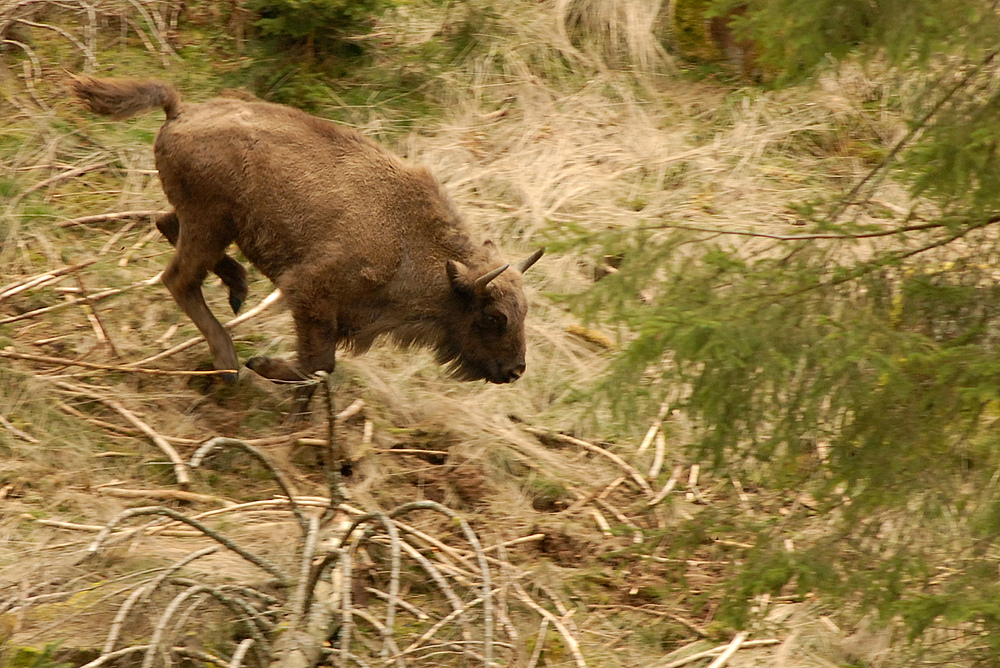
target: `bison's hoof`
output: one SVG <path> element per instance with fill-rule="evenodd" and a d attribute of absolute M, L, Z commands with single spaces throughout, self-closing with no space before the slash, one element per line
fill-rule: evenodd
<path fill-rule="evenodd" d="M 237 383 L 238 379 L 238 372 L 226 372 L 218 374 L 218 378 L 223 382 L 228 385 L 232 385 Z"/>
<path fill-rule="evenodd" d="M 236 296 L 230 295 L 229 298 L 229 303 L 232 309 L 233 313 L 238 315 L 243 303 L 242 299 Z"/>
<path fill-rule="evenodd" d="M 244 365 L 251 370 L 259 374 L 264 366 L 270 362 L 269 358 L 256 356 L 249 358 Z"/>

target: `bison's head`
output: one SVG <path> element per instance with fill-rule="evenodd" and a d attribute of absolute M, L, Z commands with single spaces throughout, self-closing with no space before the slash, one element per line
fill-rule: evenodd
<path fill-rule="evenodd" d="M 439 361 L 450 364 L 451 375 L 463 380 L 485 380 L 495 383 L 508 383 L 516 380 L 525 372 L 525 333 L 524 324 L 527 308 L 521 275 L 542 256 L 543 248 L 513 266 L 506 264 L 493 264 L 486 269 L 475 269 L 457 261 L 449 260 L 445 266 L 451 291 L 451 304 L 445 329 L 444 340 L 438 348 Z M 488 241 L 484 244 L 490 258 L 500 258 L 494 246 Z"/>

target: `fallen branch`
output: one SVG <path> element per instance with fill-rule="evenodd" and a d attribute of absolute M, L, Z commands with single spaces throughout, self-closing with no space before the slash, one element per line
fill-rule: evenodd
<path fill-rule="evenodd" d="M 490 668 L 492 660 L 493 628 L 493 610 L 491 577 L 487 558 L 477 537 L 466 520 L 453 510 L 441 504 L 431 501 L 418 501 L 402 505 L 393 510 L 389 516 L 394 518 L 415 510 L 431 510 L 444 515 L 459 525 L 467 541 L 473 549 L 477 557 L 481 575 L 483 596 L 484 656 L 484 661 L 486 668 Z"/>
<path fill-rule="evenodd" d="M 99 214 L 70 219 L 56 224 L 56 228 L 62 228 L 93 223 L 128 219 L 133 218 L 154 217 L 169 212 L 164 210 L 138 210 L 122 212 Z"/>
<path fill-rule="evenodd" d="M 484 548 L 484 552 L 489 552 L 495 550 L 500 550 L 515 545 L 542 540 L 546 537 L 546 533 L 536 533 L 530 535 L 510 540 Z"/>
<path fill-rule="evenodd" d="M 275 566 L 263 558 L 249 552 L 239 546 L 229 539 L 195 520 L 169 508 L 158 506 L 152 506 L 132 509 L 124 511 L 112 519 L 101 531 L 85 552 L 87 556 L 95 554 L 100 549 L 101 545 L 119 523 L 132 517 L 147 515 L 163 515 L 193 527 L 206 536 L 216 541 L 258 567 L 274 576 L 282 585 L 287 587 L 289 583 L 288 578 Z"/>
<path fill-rule="evenodd" d="M 636 468 L 617 455 L 601 447 L 578 438 L 563 434 L 549 432 L 543 429 L 522 425 L 523 429 L 535 435 L 553 439 L 584 448 L 609 459 L 629 474 L 646 494 L 652 495 L 652 489 L 646 480 Z"/>
<path fill-rule="evenodd" d="M 723 651 L 707 668 L 722 668 L 728 661 L 734 653 L 738 650 L 745 640 L 748 634 L 745 632 L 741 632 L 736 635 L 732 641 Z"/>
<path fill-rule="evenodd" d="M 134 653 L 143 652 L 149 648 L 149 645 L 139 645 L 122 649 L 102 656 L 80 667 L 81 668 L 98 668 L 103 665 L 111 662 L 123 656 Z"/>
<path fill-rule="evenodd" d="M 83 262 L 44 273 L 25 279 L 13 283 L 0 289 L 0 301 L 23 291 L 31 288 L 65 274 L 75 272 L 96 262 L 96 259 L 91 259 Z"/>
<path fill-rule="evenodd" d="M 254 317 L 266 309 L 279 300 L 282 296 L 280 290 L 274 289 L 261 303 L 237 317 L 223 324 L 225 328 L 232 328 Z M 134 367 L 142 365 L 168 357 L 187 349 L 205 340 L 203 336 L 197 336 L 173 347 L 165 351 L 136 362 L 130 363 L 129 366 Z"/>
<path fill-rule="evenodd" d="M 654 437 L 659 431 L 663 421 L 666 416 L 669 409 L 668 403 L 664 402 L 661 406 L 657 417 L 650 426 L 645 435 L 637 450 L 637 454 L 643 453 L 649 446 L 652 442 Z"/>
<path fill-rule="evenodd" d="M 675 467 L 671 477 L 660 491 L 651 499 L 647 502 L 647 506 L 651 507 L 655 506 L 661 502 L 676 486 L 683 469 L 679 465 Z"/>
<path fill-rule="evenodd" d="M 161 501 L 182 501 L 194 503 L 218 503 L 230 505 L 236 505 L 229 501 L 219 497 L 180 490 L 153 490 L 127 489 L 111 487 L 100 487 L 95 490 L 97 494 L 122 498 L 146 498 Z"/>
<path fill-rule="evenodd" d="M 219 545 L 212 545 L 194 552 L 168 566 L 165 570 L 146 584 L 132 592 L 119 609 L 113 621 L 107 638 L 104 642 L 104 647 L 101 651 L 102 655 L 111 653 L 114 648 L 121 630 L 122 625 L 128 617 L 132 607 L 140 597 L 147 598 L 170 576 L 194 560 L 219 551 Z"/>
<path fill-rule="evenodd" d="M 100 533 L 105 527 L 101 525 L 90 525 L 63 521 L 40 518 L 35 518 L 31 515 L 27 513 L 21 516 L 25 519 L 30 519 L 41 525 L 69 530 L 86 532 L 91 533 Z M 156 532 L 166 536 L 179 537 L 193 537 L 202 535 L 198 532 L 189 530 L 167 529 L 162 529 Z M 126 535 L 133 534 L 140 531 L 144 531 L 148 534 L 152 533 L 152 527 L 124 530 L 119 535 Z"/>
<path fill-rule="evenodd" d="M 0 325 L 31 318 L 59 309 L 71 306 L 86 301 L 94 302 L 96 300 L 115 295 L 140 287 L 147 287 L 152 285 L 160 280 L 161 274 L 157 275 L 126 287 L 110 289 L 89 295 L 86 299 L 82 298 L 75 298 L 51 306 L 39 308 L 32 311 L 9 317 L 0 319 Z"/>
<path fill-rule="evenodd" d="M 27 188 L 14 198 L 13 202 L 16 203 L 31 193 L 46 187 L 64 179 L 72 178 L 106 166 L 110 163 L 110 159 L 104 161 L 70 169 L 48 178 Z"/>
<path fill-rule="evenodd" d="M 18 359 L 62 366 L 64 367 L 77 366 L 85 368 L 114 371 L 167 376 L 207 376 L 232 373 L 236 370 L 209 370 L 195 371 L 137 368 L 130 366 L 85 362 L 81 360 L 75 360 L 44 355 L 27 354 L 10 351 L 0 350 L 0 357 L 12 359 Z M 89 301 L 85 298 L 78 301 Z"/>
<path fill-rule="evenodd" d="M 583 655 L 580 651 L 578 642 L 560 618 L 555 615 L 541 606 L 529 597 L 519 582 L 513 581 L 513 588 L 518 596 L 525 604 L 550 622 L 559 632 L 562 636 L 566 646 L 570 651 L 573 656 L 578 668 L 587 668 Z"/>
<path fill-rule="evenodd" d="M 95 303 L 89 297 L 83 280 L 78 273 L 74 275 L 80 291 L 81 296 L 87 308 L 87 315 L 94 329 L 97 338 L 99 342 L 106 342 L 113 355 L 116 359 L 120 359 L 121 355 L 114 343 L 107 328 L 105 327 Z"/>
<path fill-rule="evenodd" d="M 22 17 L 14 18 L 14 22 L 45 29 L 51 30 L 57 32 L 70 41 L 75 46 L 83 52 L 86 59 L 87 65 L 91 69 L 97 67 L 98 63 L 93 51 L 68 31 L 60 27 L 54 25 L 32 21 Z"/>
<path fill-rule="evenodd" d="M 0 425 L 1 425 L 17 437 L 30 443 L 38 444 L 40 440 L 19 429 L 10 422 L 0 413 Z"/>
<path fill-rule="evenodd" d="M 539 627 L 534 649 L 526 667 L 529 668 L 535 668 L 540 658 L 548 628 L 549 622 L 548 617 L 543 617 Z"/>
<path fill-rule="evenodd" d="M 241 668 L 243 660 L 247 652 L 255 642 L 253 638 L 244 638 L 235 651 L 229 664 L 229 668 Z"/>
<path fill-rule="evenodd" d="M 307 438 L 317 430 L 320 426 L 314 426 L 306 429 L 279 436 L 245 440 L 244 442 L 254 446 L 262 446 L 283 444 L 293 441 L 303 445 L 318 445 L 323 446 L 327 445 L 327 440 L 316 438 Z M 358 414 L 365 405 L 364 400 L 359 398 L 345 409 L 337 414 L 335 419 L 339 422 L 343 422 Z"/>
<path fill-rule="evenodd" d="M 654 459 L 649 472 L 650 479 L 653 480 L 659 475 L 665 456 L 666 444 L 665 437 L 662 431 L 658 431 L 655 438 L 655 446 Z"/>
<path fill-rule="evenodd" d="M 60 381 L 54 381 L 55 385 L 65 390 L 90 397 L 106 405 L 116 411 L 137 428 L 144 433 L 165 453 L 172 463 L 178 483 L 183 489 L 190 485 L 190 480 L 185 463 L 170 443 L 161 435 L 115 400 L 105 397 L 95 392 Z"/>
<path fill-rule="evenodd" d="M 746 637 L 746 633 L 741 633 L 729 644 L 703 651 L 663 664 L 652 667 L 655 668 L 677 668 L 701 659 L 715 657 L 722 658 L 721 655 L 729 649 L 740 635 Z M 733 648 L 733 653 L 740 648 L 748 648 L 775 645 L 781 642 L 777 639 L 766 639 L 746 641 L 740 638 L 740 644 Z M 720 668 L 722 663 L 715 667 Z M 730 658 L 732 653 L 725 658 Z"/>
<path fill-rule="evenodd" d="M 243 441 L 224 437 L 217 437 L 208 441 L 197 450 L 192 456 L 189 463 L 190 468 L 198 468 L 204 459 L 208 458 L 215 450 L 225 448 L 234 448 L 242 450 L 259 461 L 276 481 L 283 492 L 289 500 L 292 510 L 305 536 L 309 534 L 309 524 L 296 502 L 290 487 L 282 474 L 260 451 Z"/>

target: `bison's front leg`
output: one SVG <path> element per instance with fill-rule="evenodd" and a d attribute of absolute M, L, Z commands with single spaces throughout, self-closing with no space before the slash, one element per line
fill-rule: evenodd
<path fill-rule="evenodd" d="M 336 328 L 330 323 L 311 319 L 293 313 L 296 325 L 298 344 L 298 364 L 277 358 L 263 357 L 253 357 L 247 361 L 246 366 L 263 377 L 280 382 L 307 381 L 317 371 L 333 372 L 335 365 Z M 292 410 L 289 416 L 292 420 L 303 419 L 309 412 L 309 405 L 317 384 L 310 382 L 301 384 L 296 390 Z"/>

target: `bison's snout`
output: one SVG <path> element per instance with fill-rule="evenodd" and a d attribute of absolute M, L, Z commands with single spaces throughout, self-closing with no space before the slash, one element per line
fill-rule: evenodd
<path fill-rule="evenodd" d="M 499 380 L 499 383 L 511 383 L 517 380 L 522 376 L 526 369 L 526 365 L 524 363 L 520 363 L 501 372 Z"/>

